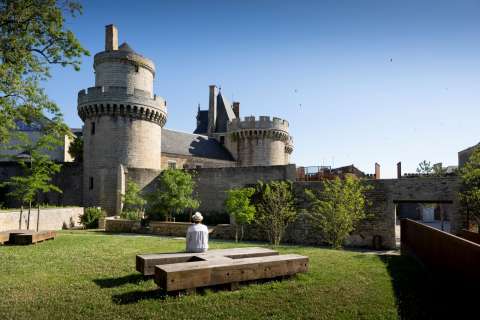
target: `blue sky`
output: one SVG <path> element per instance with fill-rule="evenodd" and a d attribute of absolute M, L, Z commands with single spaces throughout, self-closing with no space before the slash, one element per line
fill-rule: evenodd
<path fill-rule="evenodd" d="M 93 55 L 104 48 L 104 26 L 113 22 L 119 29 L 119 43 L 127 41 L 133 49 L 154 61 L 157 69 L 154 91 L 169 102 L 167 128 L 189 132 L 194 130 L 197 103 L 206 109 L 208 102 L 208 84 L 218 84 L 229 99 L 241 101 L 241 116 L 256 115 L 277 116 L 289 120 L 295 146 L 292 160 L 298 165 L 354 165 L 367 172 L 373 172 L 375 162 L 382 164 L 382 177 L 395 177 L 395 163 L 402 160 L 404 172 L 413 172 L 420 161 L 442 162 L 446 165 L 456 164 L 458 151 L 479 142 L 480 62 L 480 1 L 339 1 L 227 1 L 83 1 L 84 15 L 68 20 L 67 25 L 92 54 L 84 58 L 81 71 L 76 72 L 71 69 L 53 68 L 52 79 L 45 85 L 48 95 L 61 106 L 67 123 L 73 127 L 80 127 L 82 123 L 75 112 L 77 91 L 94 85 Z"/>

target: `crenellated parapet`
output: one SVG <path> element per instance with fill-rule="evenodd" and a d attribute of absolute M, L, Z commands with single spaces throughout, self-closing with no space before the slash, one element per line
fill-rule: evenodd
<path fill-rule="evenodd" d="M 275 117 L 271 118 L 268 116 L 260 116 L 258 119 L 252 115 L 243 119 L 233 119 L 228 125 L 228 132 L 235 138 L 269 138 L 286 142 L 292 139 L 291 138 L 288 131 L 289 125 L 288 121 Z"/>
<path fill-rule="evenodd" d="M 78 96 L 78 113 L 83 122 L 87 118 L 95 116 L 106 115 L 126 116 L 149 121 L 154 122 L 163 127 L 166 122 L 167 116 L 167 112 L 166 103 L 164 99 L 148 92 L 140 89 L 114 86 L 113 86 L 102 86 L 98 87 L 91 87 L 86 90 L 79 91 Z"/>

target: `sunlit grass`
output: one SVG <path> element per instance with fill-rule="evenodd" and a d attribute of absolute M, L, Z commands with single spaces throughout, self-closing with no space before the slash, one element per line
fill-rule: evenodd
<path fill-rule="evenodd" d="M 153 280 L 141 277 L 135 270 L 135 255 L 140 253 L 180 251 L 184 249 L 184 240 L 158 237 L 110 235 L 94 232 L 61 232 L 57 239 L 31 246 L 0 246 L 0 319 L 147 319 L 151 318 L 166 319 L 295 319 L 299 318 L 316 319 L 341 318 L 389 319 L 398 317 L 395 294 L 388 268 L 385 260 L 376 255 L 311 247 L 285 246 L 278 248 L 281 253 L 295 253 L 310 256 L 310 271 L 284 281 L 243 286 L 237 291 L 215 291 L 208 290 L 201 294 L 179 297 L 164 297 L 158 290 Z M 211 248 L 223 248 L 243 246 L 258 246 L 263 244 L 210 241 Z"/>

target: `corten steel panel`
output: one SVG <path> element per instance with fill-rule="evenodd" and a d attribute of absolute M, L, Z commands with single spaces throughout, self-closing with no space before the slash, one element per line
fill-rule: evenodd
<path fill-rule="evenodd" d="M 430 271 L 441 276 L 446 280 L 468 281 L 470 283 L 480 282 L 480 245 L 473 242 L 439 230 L 408 219 L 401 219 L 401 253 L 411 255 L 417 259 Z"/>
<path fill-rule="evenodd" d="M 458 236 L 467 240 L 480 244 L 480 233 L 477 233 L 466 230 L 460 230 Z"/>

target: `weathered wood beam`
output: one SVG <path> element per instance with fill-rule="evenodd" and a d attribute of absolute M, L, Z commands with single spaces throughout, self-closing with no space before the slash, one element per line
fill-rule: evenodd
<path fill-rule="evenodd" d="M 273 278 L 293 275 L 300 272 L 306 272 L 308 269 L 308 257 L 294 254 L 289 254 L 285 255 L 280 255 L 238 259 L 232 259 L 231 261 L 217 260 L 202 261 L 186 263 L 179 263 L 163 265 L 157 265 L 155 268 L 155 282 L 165 291 L 173 291 L 212 286 L 230 283 Z"/>

